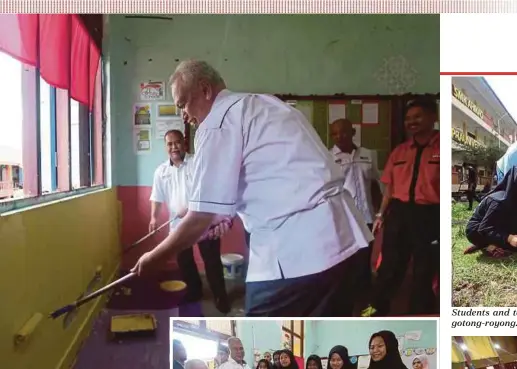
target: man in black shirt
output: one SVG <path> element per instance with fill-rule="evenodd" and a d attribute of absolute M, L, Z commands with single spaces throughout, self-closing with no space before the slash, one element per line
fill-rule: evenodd
<path fill-rule="evenodd" d="M 478 179 L 477 170 L 473 167 L 475 166 L 465 163 L 464 162 L 463 166 L 467 171 L 467 193 L 466 191 L 468 201 L 469 203 L 469 210 L 472 210 L 473 206 L 474 199 L 476 199 L 476 192 Z"/>

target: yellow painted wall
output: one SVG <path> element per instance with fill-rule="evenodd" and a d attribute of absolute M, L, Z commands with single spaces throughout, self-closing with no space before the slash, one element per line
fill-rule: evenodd
<path fill-rule="evenodd" d="M 75 355 L 81 336 L 87 333 L 88 323 L 96 306 L 94 302 L 84 305 L 69 328 L 63 329 L 63 318 L 54 321 L 45 317 L 52 311 L 75 300 L 85 289 L 95 274 L 97 266 L 102 265 L 102 284 L 111 278 L 119 261 L 119 208 L 115 189 L 108 189 L 0 217 L 0 349 L 1 367 L 11 369 L 54 369 L 68 366 Z M 13 339 L 14 335 L 36 311 L 46 315 L 29 341 L 18 348 L 14 348 Z"/>

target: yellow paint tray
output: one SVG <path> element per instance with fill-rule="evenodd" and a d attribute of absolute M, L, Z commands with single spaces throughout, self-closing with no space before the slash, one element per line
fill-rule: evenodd
<path fill-rule="evenodd" d="M 145 314 L 133 314 L 113 316 L 111 320 L 110 332 L 115 336 L 130 336 L 151 335 L 155 333 L 157 326 L 157 322 L 155 316 L 152 314 L 143 313 Z"/>

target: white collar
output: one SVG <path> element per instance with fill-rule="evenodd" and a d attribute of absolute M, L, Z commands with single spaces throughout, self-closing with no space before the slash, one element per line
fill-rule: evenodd
<path fill-rule="evenodd" d="M 357 147 L 350 153 L 344 153 L 336 146 L 338 145 L 334 145 L 331 150 L 333 155 L 343 154 L 350 155 L 353 157 L 360 151 L 361 147 Z"/>
<path fill-rule="evenodd" d="M 170 158 L 164 163 L 169 167 L 179 168 L 184 166 L 188 162 L 192 159 L 193 155 L 188 153 L 185 153 L 184 159 L 179 167 L 177 167 L 174 165 L 172 163 L 170 159 Z"/>

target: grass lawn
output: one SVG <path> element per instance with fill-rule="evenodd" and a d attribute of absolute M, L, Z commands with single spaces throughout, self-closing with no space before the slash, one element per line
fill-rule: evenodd
<path fill-rule="evenodd" d="M 480 252 L 469 255 L 463 255 L 463 251 L 470 245 L 464 234 L 467 221 L 473 212 L 468 210 L 466 203 L 457 203 L 452 205 L 452 251 L 453 273 L 453 306 L 462 307 L 499 307 L 516 306 L 517 302 L 517 254 L 501 260 L 496 260 L 484 257 Z"/>

